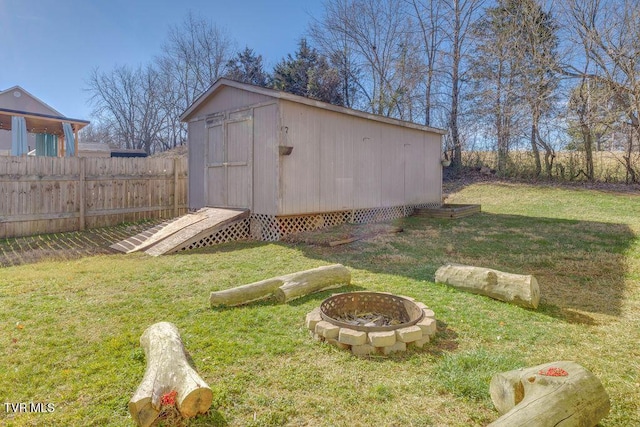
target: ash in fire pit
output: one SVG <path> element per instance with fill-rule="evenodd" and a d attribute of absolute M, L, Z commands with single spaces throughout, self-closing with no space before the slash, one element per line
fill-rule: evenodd
<path fill-rule="evenodd" d="M 379 313 L 361 313 L 356 312 L 352 313 L 348 313 L 343 316 L 340 316 L 336 319 L 354 326 L 374 327 L 393 326 L 399 325 L 403 322 L 387 315 Z"/>
<path fill-rule="evenodd" d="M 342 348 L 351 350 L 354 354 L 363 355 L 374 353 L 388 354 L 395 351 L 404 351 L 408 343 L 421 348 L 436 332 L 435 314 L 423 304 L 409 297 L 403 297 L 381 292 L 352 292 L 332 296 L 324 301 L 321 306 L 307 315 L 306 324 L 316 339 L 330 343 Z"/>

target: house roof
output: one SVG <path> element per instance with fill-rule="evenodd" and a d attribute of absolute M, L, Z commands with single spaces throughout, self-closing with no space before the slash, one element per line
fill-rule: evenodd
<path fill-rule="evenodd" d="M 89 121 L 70 118 L 66 117 L 59 112 L 30 93 L 21 87 L 17 85 L 0 92 L 0 130 L 11 130 L 11 116 L 20 116 L 25 118 L 27 125 L 27 131 L 33 133 L 46 133 L 55 134 L 60 136 L 64 134 L 62 128 L 62 123 L 67 122 L 71 124 L 74 130 L 78 130 L 88 125 Z"/>
<path fill-rule="evenodd" d="M 279 99 L 283 99 L 289 101 L 344 114 L 390 124 L 441 134 L 446 134 L 445 130 L 387 117 L 352 109 L 297 95 L 286 92 L 239 82 L 225 78 L 220 78 L 205 92 L 194 101 L 180 117 L 181 121 L 185 122 L 194 117 L 195 113 L 201 105 L 205 103 L 224 87 L 230 87 Z"/>
<path fill-rule="evenodd" d="M 54 116 L 62 116 L 64 115 L 20 86 L 17 85 L 5 90 L 0 91 L 0 107 L 7 108 L 17 107 L 19 105 L 25 105 L 25 99 L 31 99 L 39 107 L 37 112 L 46 114 L 50 114 Z M 22 100 L 21 104 L 12 103 L 8 106 L 7 102 L 3 102 L 3 98 Z M 30 111 L 34 108 L 12 108 L 15 109 L 28 110 L 32 113 L 37 111 Z M 9 96 L 9 93 L 13 94 L 18 96 Z"/>

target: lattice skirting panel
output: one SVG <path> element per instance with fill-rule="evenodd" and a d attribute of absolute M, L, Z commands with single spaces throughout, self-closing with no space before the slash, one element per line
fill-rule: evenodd
<path fill-rule="evenodd" d="M 310 231 L 346 223 L 353 223 L 360 224 L 384 221 L 410 216 L 416 208 L 438 208 L 440 204 L 430 203 L 425 204 L 406 206 L 386 207 L 335 212 L 308 215 L 286 216 L 281 217 L 261 214 L 251 214 L 249 218 L 231 223 L 222 228 L 204 232 L 188 240 L 174 251 L 189 250 L 234 241 L 252 239 L 266 241 L 277 241 L 289 234 L 306 231 Z"/>
<path fill-rule="evenodd" d="M 252 238 L 265 241 L 277 241 L 289 234 L 320 229 L 345 223 L 352 223 L 361 224 L 385 221 L 410 216 L 416 208 L 439 207 L 440 203 L 429 203 L 417 205 L 374 208 L 306 215 L 290 216 L 276 216 L 260 214 L 250 214 L 250 230 Z"/>
<path fill-rule="evenodd" d="M 175 251 L 187 250 L 210 246 L 231 241 L 245 240 L 251 238 L 250 227 L 250 218 L 245 218 L 245 219 L 233 222 L 222 228 L 217 229 L 213 231 L 204 232 L 197 236 L 188 240 L 184 245 Z"/>

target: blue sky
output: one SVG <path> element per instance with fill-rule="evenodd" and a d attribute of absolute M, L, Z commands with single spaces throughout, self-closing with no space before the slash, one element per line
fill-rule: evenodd
<path fill-rule="evenodd" d="M 172 0 L 0 0 L 0 90 L 18 85 L 70 118 L 91 120 L 91 110 L 86 89 L 86 82 L 92 69 L 98 67 L 100 71 L 111 71 L 115 65 L 135 66 L 146 64 L 159 54 L 170 27 L 180 25 L 189 11 L 210 21 L 226 31 L 235 42 L 237 50 L 248 46 L 263 56 L 266 66 L 269 70 L 288 53 L 294 53 L 299 39 L 306 34 L 309 22 L 322 14 L 322 2 L 318 0 Z"/>

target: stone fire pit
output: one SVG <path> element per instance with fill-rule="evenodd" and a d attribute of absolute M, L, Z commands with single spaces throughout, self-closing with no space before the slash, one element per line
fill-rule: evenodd
<path fill-rule="evenodd" d="M 323 301 L 321 305 L 306 315 L 306 325 L 316 340 L 326 342 L 342 349 L 349 350 L 356 355 L 382 354 L 387 355 L 393 352 L 406 351 L 408 344 L 421 348 L 436 334 L 436 322 L 434 312 L 421 302 L 417 302 L 411 297 L 399 296 L 383 292 L 352 292 L 337 294 Z"/>

